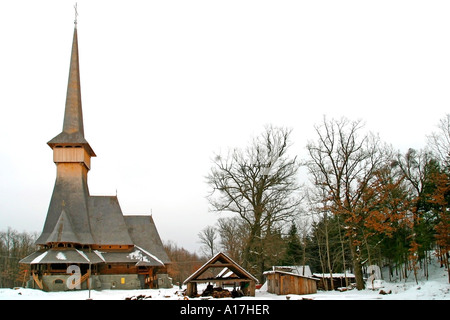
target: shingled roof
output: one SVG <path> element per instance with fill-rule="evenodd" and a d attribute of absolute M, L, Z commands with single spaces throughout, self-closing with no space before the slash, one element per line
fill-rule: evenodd
<path fill-rule="evenodd" d="M 164 248 L 160 237 L 155 224 L 153 220 L 152 216 L 146 215 L 125 215 L 124 217 L 129 233 L 134 244 L 157 256 L 163 263 L 170 263 L 170 260 Z"/>
<path fill-rule="evenodd" d="M 100 245 L 129 245 L 134 244 L 128 232 L 128 230 L 117 196 L 89 196 L 88 200 L 89 208 L 89 216 L 92 235 L 94 239 L 94 243 Z"/>

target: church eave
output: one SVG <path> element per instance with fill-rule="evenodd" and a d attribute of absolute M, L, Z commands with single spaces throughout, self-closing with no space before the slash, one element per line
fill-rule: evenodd
<path fill-rule="evenodd" d="M 56 147 L 74 147 L 81 146 L 85 148 L 88 153 L 91 157 L 96 157 L 95 153 L 88 142 L 82 135 L 77 133 L 69 134 L 65 132 L 61 132 L 61 133 L 46 143 L 52 148 L 52 149 Z"/>

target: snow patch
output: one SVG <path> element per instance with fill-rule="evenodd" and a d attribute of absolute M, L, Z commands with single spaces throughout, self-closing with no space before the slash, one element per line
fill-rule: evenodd
<path fill-rule="evenodd" d="M 34 259 L 33 260 L 31 263 L 32 264 L 34 264 L 38 263 L 47 255 L 48 251 L 47 251 L 43 253 Z"/>
<path fill-rule="evenodd" d="M 106 261 L 103 256 L 102 253 L 102 252 L 95 250 L 94 249 L 94 253 L 104 262 L 106 262 Z"/>
<path fill-rule="evenodd" d="M 56 256 L 57 259 L 60 260 L 67 260 L 67 258 L 63 252 L 58 252 Z"/>
<path fill-rule="evenodd" d="M 143 252 L 144 253 L 152 258 L 158 262 L 162 265 L 164 266 L 164 263 L 158 258 L 152 254 L 138 246 L 134 246 L 139 249 L 140 251 L 138 251 L 137 250 L 132 253 L 133 254 L 137 252 L 141 255 L 141 258 L 137 258 L 139 259 L 143 258 L 143 261 L 147 262 L 151 262 L 149 261 L 148 261 L 147 257 L 143 256 L 142 253 Z M 132 259 L 137 259 L 135 258 L 134 258 Z"/>
<path fill-rule="evenodd" d="M 85 255 L 85 253 L 77 249 L 75 250 L 84 258 L 85 258 L 87 262 L 90 262 L 89 258 Z"/>

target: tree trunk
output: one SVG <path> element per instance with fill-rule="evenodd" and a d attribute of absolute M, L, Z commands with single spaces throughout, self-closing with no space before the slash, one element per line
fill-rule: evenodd
<path fill-rule="evenodd" d="M 349 284 L 347 275 L 347 271 L 345 255 L 345 251 L 344 244 L 341 233 L 341 228 L 339 216 L 337 216 L 338 222 L 338 226 L 339 238 L 341 245 L 342 255 L 343 267 L 345 278 L 346 287 L 349 287 Z"/>
<path fill-rule="evenodd" d="M 324 216 L 325 232 L 326 249 L 328 268 L 329 272 L 331 281 L 331 290 L 335 290 L 334 289 L 333 272 L 332 271 L 330 255 L 329 239 L 328 230 L 328 223 L 327 216 L 326 212 Z"/>
<path fill-rule="evenodd" d="M 354 271 L 356 282 L 356 286 L 357 290 L 361 290 L 365 289 L 365 285 L 363 277 L 362 268 L 359 250 L 357 246 L 355 244 L 351 243 L 350 245 L 352 254 L 353 261 Z"/>
<path fill-rule="evenodd" d="M 264 263 L 262 260 L 262 254 L 261 231 L 261 227 L 259 221 L 256 221 L 251 228 L 251 230 L 248 243 L 244 251 L 244 268 L 257 273 L 257 276 L 260 281 L 263 281 L 263 273 L 265 271 L 260 269 L 264 267 Z"/>

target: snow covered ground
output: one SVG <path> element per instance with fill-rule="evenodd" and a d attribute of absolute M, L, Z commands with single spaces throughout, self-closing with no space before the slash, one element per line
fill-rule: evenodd
<path fill-rule="evenodd" d="M 417 285 L 412 275 L 406 280 L 389 282 L 387 281 L 377 280 L 378 284 L 376 290 L 367 289 L 359 291 L 357 290 L 350 290 L 342 292 L 336 291 L 319 291 L 315 294 L 305 295 L 277 295 L 269 293 L 265 290 L 265 286 L 256 291 L 255 297 L 243 297 L 237 299 L 242 300 L 250 299 L 253 300 L 300 300 L 304 299 L 321 300 L 450 300 L 450 286 L 446 269 L 441 267 L 436 263 L 429 266 L 429 280 L 424 279 L 420 270 L 421 277 Z M 182 300 L 185 298 L 178 287 L 174 286 L 173 288 L 169 289 L 129 290 L 103 290 L 101 291 L 91 290 L 90 294 L 90 298 L 94 300 L 124 300 L 128 298 L 141 296 L 153 300 Z M 45 292 L 35 289 L 15 288 L 17 289 L 4 289 L 0 288 L 0 300 L 85 300 L 89 298 L 89 291 L 85 290 L 58 292 Z M 379 293 L 381 290 L 392 293 L 383 295 Z M 193 300 L 199 300 L 202 298 L 197 298 Z"/>

